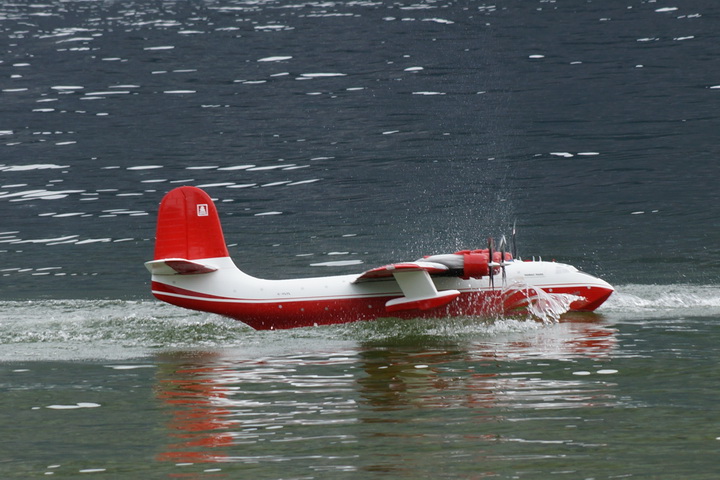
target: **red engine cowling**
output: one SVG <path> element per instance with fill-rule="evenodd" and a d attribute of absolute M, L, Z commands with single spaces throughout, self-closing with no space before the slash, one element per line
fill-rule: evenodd
<path fill-rule="evenodd" d="M 463 250 L 455 253 L 458 255 L 463 255 L 463 278 L 480 278 L 484 276 L 488 276 L 490 272 L 489 263 L 490 253 L 488 249 L 480 250 Z M 512 260 L 512 255 L 509 253 L 505 253 L 503 258 L 502 252 L 495 251 L 493 254 L 493 263 Z M 495 266 L 493 274 L 500 274 L 500 268 Z"/>

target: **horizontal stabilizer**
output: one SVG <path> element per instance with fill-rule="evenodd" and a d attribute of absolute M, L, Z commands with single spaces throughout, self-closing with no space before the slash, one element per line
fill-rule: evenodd
<path fill-rule="evenodd" d="M 154 275 L 189 275 L 210 273 L 216 271 L 216 267 L 198 262 L 180 258 L 167 258 L 164 259 L 149 261 L 145 263 L 146 268 Z"/>

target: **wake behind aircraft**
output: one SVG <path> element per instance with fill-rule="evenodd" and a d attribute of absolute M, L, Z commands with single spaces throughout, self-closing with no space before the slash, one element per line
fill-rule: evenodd
<path fill-rule="evenodd" d="M 489 316 L 517 314 L 551 298 L 564 298 L 570 311 L 594 311 L 614 292 L 613 286 L 568 264 L 542 261 L 520 261 L 504 250 L 507 242 L 502 241 L 497 250 L 489 240 L 488 248 L 428 256 L 415 261 L 395 263 L 371 269 L 359 274 L 280 280 L 271 280 L 256 278 L 240 270 L 230 257 L 215 204 L 207 193 L 197 187 L 183 186 L 168 192 L 161 202 L 158 215 L 154 260 L 144 263 L 152 275 L 152 293 L 158 299 L 177 306 L 231 317 L 259 330 L 278 329 L 345 323 L 388 317 L 403 318 Z"/>

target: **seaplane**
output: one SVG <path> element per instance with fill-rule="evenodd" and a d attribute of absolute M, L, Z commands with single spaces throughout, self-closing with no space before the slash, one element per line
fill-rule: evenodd
<path fill-rule="evenodd" d="M 384 265 L 357 274 L 274 280 L 257 278 L 239 270 L 229 254 L 217 209 L 211 197 L 203 189 L 183 185 L 168 192 L 161 201 L 158 212 L 154 259 L 144 264 L 151 274 L 151 291 L 157 299 L 179 307 L 221 315 L 238 320 L 257 330 L 285 329 L 364 321 L 388 317 L 404 319 L 411 318 L 487 317 L 521 314 L 549 298 L 565 298 L 568 311 L 594 311 L 615 291 L 611 285 L 568 264 L 538 260 L 522 261 L 516 255 L 513 229 L 511 251 L 507 252 L 508 243 L 503 237 L 496 249 L 494 241 L 489 240 L 487 248 L 430 255 L 417 260 Z"/>

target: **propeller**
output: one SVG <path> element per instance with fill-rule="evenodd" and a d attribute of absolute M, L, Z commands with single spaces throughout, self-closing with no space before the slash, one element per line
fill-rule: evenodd
<path fill-rule="evenodd" d="M 508 247 L 508 242 L 506 237 L 504 234 L 500 240 L 498 247 L 501 255 L 499 263 L 494 261 L 495 245 L 493 237 L 488 237 L 488 250 L 489 260 L 488 264 L 489 270 L 489 281 L 490 285 L 494 290 L 494 268 L 499 267 L 501 268 L 503 285 L 505 285 L 507 281 L 506 267 L 508 264 L 506 257 L 506 251 Z M 512 228 L 510 245 L 511 255 L 512 259 L 517 260 L 516 229 L 517 221 L 514 221 Z"/>
<path fill-rule="evenodd" d="M 492 289 L 494 290 L 494 270 L 493 270 L 496 265 L 494 261 L 493 255 L 494 245 L 494 241 L 492 237 L 488 237 L 488 250 L 489 260 L 488 264 L 489 282 Z"/>
<path fill-rule="evenodd" d="M 506 254 L 505 250 L 507 246 L 507 241 L 505 235 L 502 235 L 500 242 L 500 247 L 501 254 L 500 261 L 500 265 L 502 273 L 503 286 L 505 286 L 507 282 L 506 269 L 505 270 L 506 264 Z"/>

